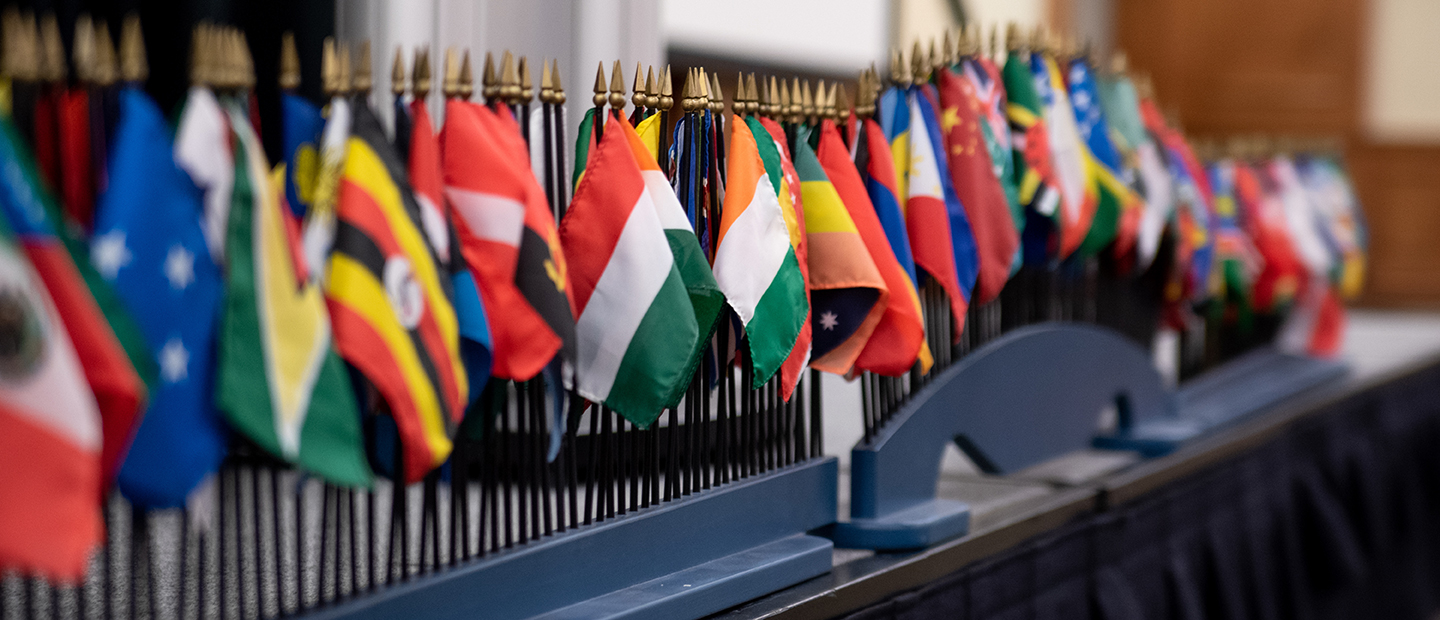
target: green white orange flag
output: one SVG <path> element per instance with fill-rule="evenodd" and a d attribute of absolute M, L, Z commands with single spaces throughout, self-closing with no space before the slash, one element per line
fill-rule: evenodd
<path fill-rule="evenodd" d="M 651 149 L 659 147 L 649 139 L 658 137 L 658 128 L 649 138 L 639 130 L 659 115 L 654 115 L 640 123 L 640 128 L 632 130 L 628 123 L 616 123 L 623 131 L 650 198 L 654 205 L 677 268 L 688 292 L 698 328 L 698 337 L 693 358 L 697 363 L 705 342 L 709 341 L 724 304 L 724 295 L 716 282 L 708 260 L 668 179 L 659 167 Z M 659 127 L 651 123 L 650 128 Z"/>
<path fill-rule="evenodd" d="M 365 456 L 358 409 L 345 369 L 332 347 L 331 328 L 321 287 L 305 282 L 294 267 L 296 257 L 289 241 L 278 197 L 283 191 L 283 178 L 267 178 L 268 167 L 260 143 L 243 109 L 228 109 L 235 142 L 235 171 L 226 241 L 227 287 L 219 337 L 217 401 L 233 427 L 266 450 L 342 486 L 367 486 L 373 478 Z"/>
<path fill-rule="evenodd" d="M 664 408 L 678 403 L 693 371 L 700 334 L 686 287 L 673 255 L 654 202 L 627 143 L 634 134 L 622 120 L 608 117 L 613 122 L 591 154 L 573 201 L 560 227 L 561 244 L 566 254 L 573 297 L 578 314 L 576 329 L 575 390 L 585 398 L 606 404 L 642 428 L 651 425 Z"/>
<path fill-rule="evenodd" d="M 808 311 L 804 281 L 777 193 L 751 129 L 744 119 L 732 115 L 727 163 L 727 185 L 716 248 L 714 267 L 716 281 L 745 328 L 749 356 L 754 372 L 753 387 L 759 388 L 779 370 L 797 341 Z"/>
<path fill-rule="evenodd" d="M 810 360 L 813 347 L 813 339 L 810 289 L 811 285 L 808 264 L 808 246 L 799 178 L 788 152 L 783 128 L 772 119 L 752 119 L 746 119 L 751 125 L 752 132 L 763 153 L 767 142 L 776 153 L 776 169 L 766 168 L 772 180 L 779 179 L 777 193 L 789 234 L 790 243 L 796 254 L 806 291 L 807 312 L 800 334 L 781 368 L 781 395 L 783 400 L 788 401 L 797 385 L 802 371 Z"/>

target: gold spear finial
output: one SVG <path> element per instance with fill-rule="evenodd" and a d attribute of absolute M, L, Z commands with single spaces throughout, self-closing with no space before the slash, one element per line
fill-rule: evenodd
<path fill-rule="evenodd" d="M 791 122 L 790 108 L 791 100 L 788 80 L 778 79 L 774 86 L 776 94 L 775 99 L 775 113 L 777 118 L 783 122 Z"/>
<path fill-rule="evenodd" d="M 921 42 L 917 38 L 913 45 L 910 61 L 911 75 L 914 83 L 922 83 L 928 79 L 929 67 Z"/>
<path fill-rule="evenodd" d="M 733 96 L 733 108 L 736 114 L 744 114 L 746 110 L 745 100 L 748 93 L 745 88 L 745 76 L 743 72 L 737 72 L 736 89 Z"/>
<path fill-rule="evenodd" d="M 620 62 L 618 59 L 614 61 L 612 69 L 608 100 L 611 107 L 618 112 L 623 112 L 626 100 L 624 92 L 625 92 L 623 81 L 623 70 Z"/>
<path fill-rule="evenodd" d="M 868 69 L 861 71 L 857 79 L 857 89 L 855 107 L 855 112 L 858 118 L 867 118 L 873 113 L 874 103 L 872 96 L 871 71 Z"/>
<path fill-rule="evenodd" d="M 1113 74 L 1118 75 L 1123 75 L 1127 73 L 1128 69 L 1128 57 L 1123 50 L 1116 50 L 1112 56 L 1110 64 L 1110 69 Z"/>
<path fill-rule="evenodd" d="M 474 93 L 474 80 L 469 51 L 467 48 L 462 51 L 457 86 L 457 95 L 462 99 L 467 100 L 471 99 Z"/>
<path fill-rule="evenodd" d="M 212 30 L 207 42 L 210 49 L 212 83 L 216 89 L 225 90 L 236 88 L 238 84 L 236 61 L 228 27 L 216 25 Z M 97 45 L 97 59 L 99 54 Z"/>
<path fill-rule="evenodd" d="M 534 88 L 532 79 L 532 75 L 526 56 L 520 56 L 517 63 L 520 80 L 520 90 L 519 97 L 522 102 L 528 102 L 532 100 L 534 96 Z"/>
<path fill-rule="evenodd" d="M 554 89 L 552 83 L 552 74 L 549 62 L 542 58 L 540 84 L 539 98 L 542 103 L 549 104 L 553 102 Z"/>
<path fill-rule="evenodd" d="M 481 83 L 482 87 L 482 96 L 487 102 L 495 99 L 500 93 L 500 88 L 499 79 L 491 52 L 487 51 L 485 55 L 484 63 L 482 69 Z"/>
<path fill-rule="evenodd" d="M 256 76 L 253 58 L 250 51 L 245 35 L 238 28 L 235 32 L 236 45 L 239 51 L 238 56 L 240 60 L 242 87 L 246 89 L 253 89 L 256 84 Z M 367 77 L 369 74 L 369 62 L 367 53 Z"/>
<path fill-rule="evenodd" d="M 780 82 L 776 76 L 770 75 L 765 91 L 766 94 L 765 101 L 767 117 L 778 118 L 782 113 L 780 105 Z"/>
<path fill-rule="evenodd" d="M 125 17 L 122 23 L 120 58 L 120 71 L 122 81 L 133 83 L 144 82 L 148 77 L 148 66 L 144 48 L 143 32 L 138 14 L 132 13 Z M 47 67 L 46 73 L 51 74 L 55 70 L 51 67 Z M 58 23 L 55 28 L 58 37 Z M 58 42 L 55 47 L 59 47 Z"/>
<path fill-rule="evenodd" d="M 1021 26 L 1016 22 L 1011 21 L 1007 26 L 1006 35 L 1006 48 L 1009 53 L 1022 53 L 1028 48 L 1021 31 Z"/>
<path fill-rule="evenodd" d="M 991 25 L 988 50 L 989 57 L 993 60 L 998 59 L 1001 40 L 998 22 Z M 977 49 L 980 44 L 977 39 Z"/>
<path fill-rule="evenodd" d="M 507 49 L 503 54 L 500 66 L 500 81 L 499 96 L 501 100 L 513 104 L 519 102 L 522 91 L 514 55 Z"/>
<path fill-rule="evenodd" d="M 337 68 L 338 82 L 341 94 L 348 94 L 353 92 L 354 82 L 354 74 L 352 70 L 352 56 L 350 48 L 347 43 L 341 42 L 337 47 Z"/>
<path fill-rule="evenodd" d="M 637 62 L 632 88 L 631 101 L 632 105 L 637 109 L 645 107 L 646 98 L 643 77 L 643 63 Z"/>
<path fill-rule="evenodd" d="M 599 61 L 597 68 L 597 73 L 595 82 L 593 88 L 593 95 L 592 100 L 595 107 L 604 106 L 608 100 L 608 96 L 603 63 L 603 61 Z"/>
<path fill-rule="evenodd" d="M 755 73 L 744 76 L 744 107 L 744 111 L 754 114 L 760 111 L 760 89 L 756 88 Z"/>
<path fill-rule="evenodd" d="M 411 80 L 411 91 L 415 101 L 424 101 L 428 96 L 432 87 L 432 74 L 428 47 L 417 47 L 415 52 Z"/>
<path fill-rule="evenodd" d="M 353 85 L 353 90 L 363 95 L 368 94 L 373 86 L 371 42 L 367 39 L 361 41 L 358 47 L 354 64 Z"/>
<path fill-rule="evenodd" d="M 118 71 L 115 48 L 112 41 L 108 26 L 104 20 L 98 20 L 95 25 L 96 35 L 96 57 L 94 83 L 100 86 L 108 86 L 114 84 L 117 78 Z"/>
<path fill-rule="evenodd" d="M 958 58 L 957 53 L 957 48 L 955 40 L 952 36 L 952 29 L 946 29 L 943 33 L 941 51 L 942 56 L 940 60 L 942 64 L 947 66 L 956 64 Z M 965 39 L 962 31 L 958 36 L 962 41 Z"/>
<path fill-rule="evenodd" d="M 932 37 L 929 42 L 928 51 L 928 57 L 929 65 L 926 72 L 933 76 L 937 70 L 946 66 L 946 59 L 937 52 L 936 40 Z"/>
<path fill-rule="evenodd" d="M 45 69 L 44 50 L 40 40 L 40 36 L 35 15 L 28 10 L 21 13 L 20 30 L 20 35 L 24 51 L 22 56 L 24 60 L 24 73 L 26 81 L 38 81 L 44 78 Z M 112 51 L 112 68 L 114 63 L 113 50 Z"/>
<path fill-rule="evenodd" d="M 445 50 L 443 64 L 442 93 L 444 97 L 449 98 L 457 97 L 459 94 L 459 84 L 460 74 L 457 50 L 453 45 Z"/>
<path fill-rule="evenodd" d="M 655 74 L 653 66 L 649 66 L 647 70 L 645 82 L 645 106 L 652 109 L 659 109 L 660 95 L 655 78 Z"/>
<path fill-rule="evenodd" d="M 402 96 L 406 89 L 406 80 L 405 69 L 403 59 L 403 48 L 397 44 L 393 58 L 391 77 L 391 90 L 393 95 L 397 97 Z"/>
<path fill-rule="evenodd" d="M 693 111 L 695 102 L 694 93 L 696 92 L 695 83 L 698 78 L 698 71 L 691 67 L 687 72 L 684 84 L 682 88 L 680 101 L 682 110 L 686 113 Z"/>
<path fill-rule="evenodd" d="M 281 41 L 281 50 L 279 68 L 278 84 L 282 90 L 292 91 L 298 88 L 301 82 L 300 66 L 295 38 L 293 32 L 287 31 L 282 34 Z M 398 49 L 397 51 L 397 63 L 398 61 Z"/>
<path fill-rule="evenodd" d="M 840 85 L 838 81 L 832 83 L 826 99 L 826 108 L 828 116 L 837 121 L 841 120 L 838 95 Z"/>
<path fill-rule="evenodd" d="M 659 108 L 663 111 L 668 111 L 672 109 L 674 105 L 673 92 L 673 84 L 671 67 L 667 64 L 660 77 L 659 86 Z"/>
<path fill-rule="evenodd" d="M 77 79 L 83 82 L 91 82 L 96 53 L 93 24 L 89 13 L 81 13 L 76 19 L 74 36 L 72 46 L 72 58 Z M 5 62 L 6 72 L 15 77 L 14 69 L 11 57 L 15 50 L 11 41 L 14 37 L 10 17 L 11 13 L 7 10 L 5 21 Z M 195 49 L 192 45 L 192 83 L 195 79 Z M 18 20 L 18 12 L 14 16 Z"/>
<path fill-rule="evenodd" d="M 323 90 L 326 96 L 333 97 L 341 94 L 341 87 L 339 81 L 339 70 L 337 48 L 334 37 L 326 37 L 323 42 L 322 49 L 322 80 Z"/>
<path fill-rule="evenodd" d="M 564 92 L 560 72 L 558 66 L 558 59 L 552 59 L 552 69 L 551 73 L 554 93 L 553 97 L 556 104 L 563 104 L 566 100 L 566 96 Z"/>
<path fill-rule="evenodd" d="M 910 85 L 912 78 L 902 50 L 898 48 L 892 49 L 890 73 L 890 76 L 893 83 L 903 88 Z"/>
<path fill-rule="evenodd" d="M 715 113 L 720 114 L 724 112 L 725 104 L 725 100 L 718 73 L 710 75 L 710 80 L 706 89 L 706 95 L 709 109 Z"/>
<path fill-rule="evenodd" d="M 790 99 L 790 104 L 786 112 L 792 123 L 798 123 L 803 122 L 802 110 L 801 79 L 793 76 L 791 84 Z"/>
<path fill-rule="evenodd" d="M 815 107 L 809 80 L 803 80 L 800 94 L 801 114 L 804 119 L 809 119 L 815 117 Z"/>
<path fill-rule="evenodd" d="M 39 49 L 42 57 L 41 76 L 46 82 L 63 82 L 66 78 L 66 66 L 62 40 L 57 18 L 53 12 L 48 12 L 41 17 L 39 34 L 40 40 Z"/>
<path fill-rule="evenodd" d="M 837 121 L 844 121 L 853 111 L 853 105 L 851 99 L 847 90 L 843 84 L 837 83 L 835 91 L 838 91 L 838 106 L 836 109 Z"/>
<path fill-rule="evenodd" d="M 1049 51 L 1049 43 L 1045 27 L 1037 24 L 1032 30 L 1030 40 L 1030 49 L 1031 53 L 1038 53 L 1043 55 Z"/>

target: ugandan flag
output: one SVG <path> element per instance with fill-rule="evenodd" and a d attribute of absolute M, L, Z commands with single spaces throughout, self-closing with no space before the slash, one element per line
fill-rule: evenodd
<path fill-rule="evenodd" d="M 450 432 L 462 417 L 469 385 L 459 355 L 459 330 L 448 284 L 422 231 L 420 209 L 397 155 L 389 145 L 378 120 L 368 106 L 357 106 L 337 199 L 337 229 L 329 266 L 326 295 L 338 352 L 375 386 L 392 411 L 402 441 L 405 482 L 416 482 L 447 458 L 451 449 Z"/>

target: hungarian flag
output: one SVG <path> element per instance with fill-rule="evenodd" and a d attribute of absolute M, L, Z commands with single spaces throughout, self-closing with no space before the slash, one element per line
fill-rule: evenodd
<path fill-rule="evenodd" d="M 460 359 L 458 323 L 450 299 L 450 283 L 421 229 L 421 214 L 400 162 L 368 104 L 356 108 L 337 200 L 337 229 L 326 280 L 326 295 L 338 354 L 376 387 L 396 422 L 402 446 L 405 482 L 414 483 L 449 458 L 452 431 L 462 418 L 468 399 L 468 381 Z"/>
<path fill-rule="evenodd" d="M 1098 199 L 1088 181 L 1085 150 L 1063 78 L 1054 59 L 1042 54 L 1031 54 L 1031 65 L 1037 94 L 1044 108 L 1050 159 L 1060 199 L 1059 208 L 1056 214 L 1060 237 L 1058 258 L 1065 259 L 1080 248 L 1091 228 Z"/>
<path fill-rule="evenodd" d="M 7 120 L 0 123 L 0 162 L 7 168 L 0 183 L 4 215 L 59 312 L 70 341 L 78 344 L 76 351 L 101 415 L 103 437 L 101 481 L 106 487 L 112 481 L 131 442 L 147 399 L 147 380 L 154 377 L 154 366 L 146 350 L 144 339 L 107 282 L 100 276 L 110 274 L 110 268 L 131 260 L 126 251 L 108 253 L 100 246 L 92 255 L 58 223 L 60 213 L 48 191 L 39 184 L 32 156 L 21 146 L 19 134 Z"/>
<path fill-rule="evenodd" d="M 493 357 L 489 322 L 474 275 L 458 247 L 458 238 L 454 231 L 453 213 L 444 197 L 444 183 L 439 143 L 424 100 L 416 100 L 411 103 L 411 122 L 408 163 L 411 182 L 420 211 L 422 225 L 453 290 L 453 305 L 459 328 L 461 357 L 471 387 L 469 394 L 471 402 L 477 398 L 490 374 Z"/>
<path fill-rule="evenodd" d="M 796 344 L 809 311 L 804 280 L 790 236 L 790 228 L 778 197 L 778 179 L 772 179 L 767 172 L 771 166 L 778 170 L 779 155 L 762 127 L 753 127 L 742 118 L 731 115 L 726 177 L 727 183 L 714 260 L 714 277 L 745 329 L 750 361 L 754 370 L 752 387 L 759 388 L 778 371 Z M 761 147 L 757 134 L 767 138 Z"/>
<path fill-rule="evenodd" d="M 331 326 L 322 289 L 296 275 L 294 247 L 288 242 L 280 198 L 283 193 L 283 179 L 269 174 L 263 151 L 243 108 L 237 106 L 226 111 L 233 131 L 235 171 L 231 206 L 227 210 L 230 221 L 225 242 L 227 287 L 220 327 L 217 374 L 217 402 L 234 429 L 268 451 L 341 486 L 369 486 L 372 477 L 365 455 L 358 408 L 344 365 L 332 349 Z"/>
<path fill-rule="evenodd" d="M 1090 188 L 1089 193 L 1096 196 L 1096 211 L 1089 231 L 1082 244 L 1081 251 L 1088 255 L 1098 254 L 1113 242 L 1116 255 L 1126 255 L 1134 247 L 1141 211 L 1139 198 L 1122 179 L 1124 165 L 1120 152 L 1112 141 L 1110 127 L 1099 99 L 1099 93 L 1086 59 L 1078 57 L 1070 61 L 1066 80 L 1077 126 L 1083 142 L 1082 147 Z"/>
<path fill-rule="evenodd" d="M 698 332 L 691 365 L 696 364 L 705 344 L 709 341 L 724 305 L 724 295 L 714 277 L 710 265 L 688 218 L 666 176 L 660 169 L 650 150 L 652 144 L 646 142 L 646 137 L 637 130 L 632 131 L 627 123 L 615 123 L 623 132 L 648 194 L 655 207 L 676 267 L 685 286 L 694 312 Z"/>
<path fill-rule="evenodd" d="M 778 196 L 789 234 L 790 243 L 795 252 L 805 286 L 807 307 L 806 317 L 796 342 L 781 368 L 781 399 L 788 401 L 797 385 L 803 370 L 810 360 L 813 346 L 813 303 L 808 262 L 808 246 L 800 183 L 787 145 L 784 129 L 772 119 L 765 118 L 761 119 L 747 118 L 758 145 L 769 140 L 778 155 L 778 169 L 769 168 L 770 161 L 766 158 L 767 172 L 773 180 L 779 178 Z"/>
<path fill-rule="evenodd" d="M 1025 207 L 1026 224 L 1021 228 L 1023 264 L 1042 266 L 1049 264 L 1058 252 L 1055 221 L 1060 201 L 1059 182 L 1056 178 L 1049 147 L 1049 133 L 1042 102 L 1025 53 L 1010 53 L 1002 72 L 1004 88 L 1008 96 L 1007 117 L 1009 121 L 1018 201 Z"/>
<path fill-rule="evenodd" d="M 940 122 L 949 163 L 948 174 L 972 229 L 978 265 L 975 287 L 975 302 L 983 304 L 995 299 L 1008 280 L 1019 248 L 1019 232 L 1001 179 L 1011 165 L 1008 150 L 999 159 L 992 157 L 989 119 L 981 102 L 977 99 L 974 83 L 947 69 L 941 69 L 937 81 L 941 106 Z M 997 170 L 997 164 L 1007 168 Z"/>
<path fill-rule="evenodd" d="M 469 102 L 449 100 L 441 142 L 446 195 L 455 214 L 455 223 L 464 258 L 476 276 L 489 318 L 494 351 L 493 376 L 523 381 L 534 377 L 563 349 L 566 358 L 573 359 L 575 330 L 566 261 L 545 195 L 529 169 L 528 155 L 517 128 L 503 107 L 499 113 Z"/>
<path fill-rule="evenodd" d="M 182 507 L 193 489 L 218 469 L 226 450 L 227 431 L 213 402 L 215 339 L 223 286 L 219 267 L 214 263 L 206 245 L 200 219 L 202 194 L 173 160 L 168 124 L 157 105 L 143 91 L 128 87 L 120 92 L 120 113 L 109 166 L 111 181 L 96 205 L 95 247 L 104 249 L 106 276 L 142 330 L 148 349 L 160 371 L 150 402 L 119 473 L 118 487 L 132 503 L 149 508 Z"/>
<path fill-rule="evenodd" d="M 639 426 L 649 427 L 665 408 L 676 405 L 692 377 L 700 340 L 693 308 L 685 284 L 669 246 L 658 210 L 631 152 L 631 131 L 625 120 L 606 115 L 608 129 L 592 154 L 559 233 L 567 255 L 573 294 L 579 314 L 576 324 L 576 391 L 586 398 L 609 406 Z"/>
<path fill-rule="evenodd" d="M 869 256 L 884 281 L 885 287 L 876 304 L 883 307 L 883 314 L 855 361 L 854 370 L 869 371 L 888 376 L 900 376 L 910 371 L 919 357 L 924 345 L 924 324 L 913 282 L 890 246 L 876 209 L 867 192 L 866 186 L 831 120 L 821 124 L 816 156 L 863 241 Z M 867 120 L 864 126 L 879 135 L 879 127 Z M 863 130 L 857 141 L 865 140 Z M 875 138 L 883 145 L 883 135 Z"/>
<path fill-rule="evenodd" d="M 228 235 L 229 211 L 233 199 L 232 188 L 235 181 L 236 165 L 233 154 L 232 135 L 229 118 L 214 95 L 208 88 L 197 86 L 191 88 L 186 98 L 176 132 L 174 149 L 176 161 L 204 193 L 203 221 L 207 244 L 215 261 L 223 264 L 225 241 Z"/>
<path fill-rule="evenodd" d="M 803 201 L 811 303 L 811 325 L 813 337 L 811 368 L 843 376 L 850 374 L 857 358 L 885 313 L 889 292 L 854 222 L 811 147 L 809 130 L 805 127 L 797 137 L 794 161 Z"/>
<path fill-rule="evenodd" d="M 980 266 L 974 231 L 949 176 L 951 166 L 944 149 L 935 102 L 936 96 L 930 84 L 912 88 L 910 95 L 911 116 L 916 120 L 912 133 L 906 216 L 906 226 L 915 255 L 917 266 L 938 282 L 949 298 L 954 328 L 953 339 L 958 342 L 965 324 L 965 318 Z"/>
<path fill-rule="evenodd" d="M 102 433 L 99 412 L 85 381 L 73 343 L 39 277 L 26 262 L 7 223 L 0 218 L 0 315 L 4 316 L 7 346 L 0 358 L 0 465 L 5 473 L 0 479 L 0 570 L 74 583 L 83 579 L 93 550 L 103 538 L 101 453 Z M 17 172 L 15 159 L 5 159 L 12 172 Z M 6 186 L 6 203 L 16 195 Z"/>

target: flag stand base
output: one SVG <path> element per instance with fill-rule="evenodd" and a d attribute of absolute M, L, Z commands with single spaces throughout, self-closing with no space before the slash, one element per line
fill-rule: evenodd
<path fill-rule="evenodd" d="M 837 546 L 886 550 L 914 549 L 968 533 L 969 511 L 965 504 L 935 498 L 941 460 L 947 443 L 954 441 L 985 473 L 1007 474 L 1091 445 L 1102 409 L 1120 402 L 1151 417 L 1161 415 L 1171 401 L 1146 352 L 1115 331 L 1093 325 L 1050 323 L 1017 329 L 974 351 L 918 389 L 879 433 L 851 450 L 851 519 L 836 524 L 832 534 Z"/>
<path fill-rule="evenodd" d="M 837 462 L 829 456 L 697 493 L 663 505 L 573 530 L 519 548 L 503 551 L 424 578 L 391 587 L 312 613 L 308 617 L 354 620 L 405 617 L 435 619 L 514 618 L 643 620 L 701 618 L 831 571 L 833 542 L 805 533 L 833 523 L 837 512 Z"/>
<path fill-rule="evenodd" d="M 1343 361 L 1284 354 L 1268 346 L 1245 354 L 1187 382 L 1174 393 L 1174 415 L 1142 419 L 1122 419 L 1114 434 L 1097 436 L 1093 443 L 1096 448 L 1137 451 L 1148 458 L 1170 453 L 1186 442 L 1213 430 L 1238 421 L 1300 394 L 1334 383 L 1348 374 L 1349 366 Z"/>

